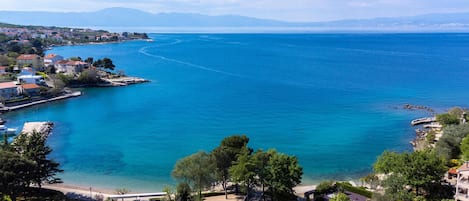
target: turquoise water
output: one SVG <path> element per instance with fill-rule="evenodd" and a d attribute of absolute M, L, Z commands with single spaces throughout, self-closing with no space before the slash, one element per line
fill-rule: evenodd
<path fill-rule="evenodd" d="M 164 184 L 174 184 L 169 172 L 179 158 L 201 150 L 211 151 L 224 137 L 234 134 L 246 134 L 251 138 L 250 147 L 266 149 L 273 147 L 282 152 L 298 156 L 304 169 L 304 183 L 312 183 L 322 179 L 356 179 L 371 170 L 370 166 L 383 150 L 411 150 L 409 142 L 415 135 L 409 124 L 410 119 L 426 115 L 422 112 L 407 111 L 400 108 L 406 103 L 429 106 L 441 110 L 455 105 L 468 106 L 467 79 L 469 75 L 469 34 L 235 34 L 231 35 L 215 34 L 171 34 L 165 35 L 151 34 L 155 42 L 137 41 L 116 44 L 58 47 L 50 51 L 68 57 L 76 56 L 109 57 L 128 74 L 151 79 L 150 83 L 118 88 L 102 88 L 86 89 L 81 97 L 6 114 L 10 125 L 19 126 L 26 121 L 52 121 L 57 124 L 48 142 L 54 149 L 53 157 L 60 161 L 65 172 L 62 177 L 67 183 L 112 189 L 125 187 L 137 191 L 159 191 Z"/>

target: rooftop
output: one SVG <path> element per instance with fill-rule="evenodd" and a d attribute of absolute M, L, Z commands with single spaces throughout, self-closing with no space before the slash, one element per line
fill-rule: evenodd
<path fill-rule="evenodd" d="M 36 84 L 22 84 L 21 87 L 22 85 L 23 89 L 35 89 L 40 88 L 40 86 Z"/>
<path fill-rule="evenodd" d="M 60 55 L 54 54 L 49 54 L 44 57 L 46 59 L 51 59 L 56 57 Z"/>
<path fill-rule="evenodd" d="M 0 89 L 12 88 L 16 88 L 17 87 L 16 82 L 2 82 L 4 83 L 0 83 Z"/>
<path fill-rule="evenodd" d="M 17 60 L 32 60 L 38 58 L 39 56 L 35 54 L 23 54 L 19 56 L 18 55 Z"/>

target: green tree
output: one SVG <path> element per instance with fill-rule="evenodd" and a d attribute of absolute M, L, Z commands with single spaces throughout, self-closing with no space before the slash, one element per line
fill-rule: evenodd
<path fill-rule="evenodd" d="M 76 57 L 71 57 L 70 60 L 75 61 L 82 61 L 82 58 L 78 56 Z"/>
<path fill-rule="evenodd" d="M 440 114 L 436 115 L 436 120 L 442 124 L 444 126 L 450 125 L 459 124 L 459 118 L 458 116 L 447 113 L 442 113 L 444 114 Z"/>
<path fill-rule="evenodd" d="M 251 189 L 256 183 L 256 178 L 255 180 L 256 175 L 255 168 L 256 170 L 256 165 L 252 157 L 247 150 L 245 152 L 240 155 L 235 163 L 230 167 L 229 172 L 233 180 L 234 181 L 240 183 L 244 185 L 246 189 L 246 194 L 249 199 Z"/>
<path fill-rule="evenodd" d="M 462 141 L 461 144 L 461 149 L 460 147 L 462 154 L 464 160 L 469 160 L 469 137 L 466 136 Z"/>
<path fill-rule="evenodd" d="M 331 197 L 330 201 L 350 201 L 350 198 L 345 194 L 343 193 L 340 193 L 336 194 L 332 199 Z"/>
<path fill-rule="evenodd" d="M 435 151 L 437 155 L 443 158 L 448 162 L 450 159 L 454 158 L 458 158 L 461 152 L 460 147 L 462 139 L 466 137 L 469 133 L 469 125 L 467 124 L 462 124 L 460 125 L 452 125 L 446 126 L 443 130 L 443 134 L 439 141 L 436 144 Z"/>
<path fill-rule="evenodd" d="M 99 59 L 93 63 L 93 67 L 94 66 L 98 68 L 107 69 L 111 70 L 111 71 L 115 69 L 115 65 L 114 65 L 112 60 L 109 58 L 104 58 L 102 59 L 103 60 Z"/>
<path fill-rule="evenodd" d="M 163 189 L 163 192 L 167 193 L 166 194 L 166 196 L 165 201 L 172 201 L 173 189 L 171 186 L 165 185 Z"/>
<path fill-rule="evenodd" d="M 282 200 L 292 197 L 294 192 L 293 188 L 301 182 L 303 171 L 302 167 L 299 164 L 297 157 L 288 155 L 281 153 L 277 153 L 272 155 L 269 161 L 268 165 L 270 173 L 270 188 L 272 192 L 273 200 Z"/>
<path fill-rule="evenodd" d="M 253 159 L 255 163 L 255 170 L 254 170 L 256 174 L 257 184 L 260 184 L 261 186 L 263 198 L 265 199 L 265 190 L 266 186 L 269 186 L 269 182 L 271 178 L 271 176 L 268 167 L 269 167 L 269 163 L 271 156 L 277 151 L 273 150 L 269 150 L 266 152 L 261 150 L 257 150 L 253 155 Z"/>
<path fill-rule="evenodd" d="M 217 180 L 221 181 L 222 186 L 225 192 L 225 197 L 227 200 L 227 182 L 230 177 L 229 170 L 232 165 L 237 159 L 240 154 L 250 149 L 247 146 L 249 139 L 247 136 L 243 135 L 242 136 L 238 135 L 233 135 L 235 136 L 230 136 L 223 139 L 219 146 L 214 149 L 211 154 L 214 158 L 216 165 L 216 174 Z"/>
<path fill-rule="evenodd" d="M 84 61 L 91 65 L 92 63 L 93 65 L 94 58 L 93 57 L 89 57 Z"/>
<path fill-rule="evenodd" d="M 0 190 L 2 195 L 9 195 L 13 201 L 16 201 L 16 197 L 22 192 L 25 192 L 30 183 L 31 179 L 31 172 L 35 167 L 34 162 L 25 158 L 18 154 L 10 151 L 0 150 Z"/>
<path fill-rule="evenodd" d="M 39 132 L 34 131 L 29 134 L 21 134 L 17 137 L 14 145 L 24 158 L 34 162 L 34 168 L 31 170 L 32 182 L 37 185 L 41 188 L 43 182 L 48 183 L 60 183 L 62 182 L 60 178 L 56 177 L 57 173 L 64 172 L 59 168 L 60 164 L 51 159 L 48 158 L 48 155 L 53 151 L 46 143 L 46 138 L 42 136 Z"/>
<path fill-rule="evenodd" d="M 378 173 L 384 173 L 388 174 L 388 178 L 384 182 L 384 186 L 389 195 L 397 195 L 403 197 L 407 197 L 405 186 L 411 187 L 416 196 L 422 195 L 431 196 L 433 192 L 431 188 L 436 185 L 439 185 L 442 178 L 446 170 L 444 163 L 436 154 L 428 150 L 420 151 L 399 154 L 394 152 L 385 152 L 379 157 L 374 165 L 374 170 Z M 407 200 L 406 198 L 401 200 Z"/>
<path fill-rule="evenodd" d="M 78 78 L 78 81 L 82 82 L 80 83 L 90 84 L 94 84 L 98 83 L 100 79 L 99 80 L 98 72 L 94 69 L 90 68 L 88 69 L 84 69 L 80 74 Z"/>
<path fill-rule="evenodd" d="M 214 180 L 215 165 L 211 156 L 205 152 L 201 151 L 196 153 L 179 160 L 175 165 L 172 172 L 172 176 L 178 180 L 192 185 L 197 190 L 198 194 L 198 199 L 201 200 L 202 198 L 202 189 L 210 186 Z"/>
<path fill-rule="evenodd" d="M 190 201 L 191 199 L 191 189 L 189 184 L 184 182 L 177 184 L 177 195 L 176 200 L 181 201 Z"/>

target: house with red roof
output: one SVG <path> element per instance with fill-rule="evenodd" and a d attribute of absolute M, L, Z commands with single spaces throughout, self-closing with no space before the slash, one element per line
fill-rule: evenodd
<path fill-rule="evenodd" d="M 39 85 L 35 84 L 21 84 L 21 89 L 24 95 L 25 94 L 29 96 L 38 96 L 40 93 L 40 89 L 41 87 Z"/>
<path fill-rule="evenodd" d="M 34 54 L 22 54 L 16 58 L 18 67 L 29 66 L 30 66 L 36 69 L 42 68 L 43 66 L 43 62 L 42 58 L 38 55 Z"/>
<path fill-rule="evenodd" d="M 59 61 L 65 59 L 61 56 L 56 54 L 49 54 L 44 57 L 44 64 L 45 66 L 54 65 Z"/>
<path fill-rule="evenodd" d="M 56 71 L 57 73 L 74 74 L 82 72 L 83 70 L 84 69 L 89 67 L 89 64 L 85 62 L 81 61 L 63 60 L 59 61 L 55 64 Z"/>
<path fill-rule="evenodd" d="M 9 100 L 18 96 L 21 91 L 21 89 L 19 85 L 18 86 L 16 82 L 2 82 L 4 83 L 0 83 L 0 97 L 4 100 Z"/>

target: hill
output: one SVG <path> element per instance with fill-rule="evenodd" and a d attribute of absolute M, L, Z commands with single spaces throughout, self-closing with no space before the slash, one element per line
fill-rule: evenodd
<path fill-rule="evenodd" d="M 298 27 L 304 27 L 324 29 L 340 29 L 344 30 L 367 29 L 383 30 L 390 29 L 426 29 L 449 30 L 453 29 L 460 30 L 469 30 L 469 13 L 448 13 L 432 14 L 404 17 L 344 20 L 305 23 L 291 22 L 263 19 L 234 15 L 224 15 L 214 16 L 190 13 L 150 13 L 134 9 L 124 8 L 110 8 L 92 12 L 44 12 L 22 11 L 0 11 L 0 21 L 13 24 L 34 25 L 59 26 L 88 27 L 192 27 Z"/>

